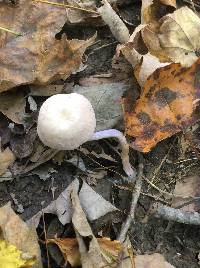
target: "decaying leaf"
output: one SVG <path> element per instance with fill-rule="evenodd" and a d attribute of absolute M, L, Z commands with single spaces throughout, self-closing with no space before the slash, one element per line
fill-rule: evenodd
<path fill-rule="evenodd" d="M 87 183 L 83 182 L 82 187 L 79 193 L 79 197 L 81 204 L 88 219 L 92 221 L 104 216 L 109 213 L 117 211 L 117 208 L 107 201 L 101 196 L 94 191 Z M 76 179 L 62 192 L 58 198 L 41 211 L 39 212 L 28 221 L 29 224 L 36 226 L 38 225 L 42 213 L 49 213 L 56 214 L 63 225 L 67 223 L 71 222 L 72 214 L 72 205 L 71 201 L 70 196 L 72 189 L 79 189 L 80 184 L 78 180 Z"/>
<path fill-rule="evenodd" d="M 78 195 L 78 189 L 72 189 L 71 192 L 71 200 L 73 209 L 72 220 L 72 224 L 73 224 L 76 236 L 79 246 L 79 250 L 81 257 L 82 268 L 86 268 L 90 267 L 93 268 L 99 268 L 103 266 L 104 262 L 101 253 L 100 247 L 95 236 L 94 235 L 90 226 L 87 220 L 83 210 L 81 206 L 80 201 Z M 90 244 L 86 245 L 84 239 L 89 238 L 89 243 Z"/>
<path fill-rule="evenodd" d="M 112 128 L 123 118 L 123 113 L 120 101 L 123 94 L 128 87 L 129 86 L 123 83 L 103 83 L 105 84 L 96 85 L 92 85 L 87 87 L 75 86 L 73 89 L 74 92 L 81 94 L 88 98 L 92 104 L 94 108 L 96 117 L 97 125 L 96 130 L 101 130 L 105 129 Z"/>
<path fill-rule="evenodd" d="M 33 83 L 39 85 L 46 84 L 58 79 L 67 77 L 73 72 L 77 71 L 82 63 L 82 56 L 86 48 L 93 43 L 95 37 L 85 41 L 75 40 L 69 40 L 64 36 L 59 40 L 54 37 L 60 31 L 66 20 L 66 11 L 63 9 L 53 5 L 49 5 L 30 0 L 26 1 L 23 0 L 16 6 L 1 4 L 0 9 L 0 24 L 7 28 L 23 34 L 22 36 L 11 36 L 6 33 L 1 33 L 0 38 L 1 42 L 0 55 L 0 93 L 14 87 L 23 84 L 28 84 Z"/>
<path fill-rule="evenodd" d="M 62 253 L 64 258 L 66 262 L 69 262 L 72 266 L 73 267 L 80 266 L 81 264 L 81 256 L 79 251 L 78 242 L 76 238 L 66 238 L 60 239 L 61 238 L 57 238 L 53 239 L 48 239 L 47 242 L 50 243 L 56 243 Z M 122 246 L 119 241 L 116 240 L 112 241 L 108 238 L 105 237 L 101 238 L 97 238 L 97 240 L 101 250 L 101 254 L 102 254 L 109 264 L 111 264 L 117 260 L 119 253 L 122 249 Z"/>
<path fill-rule="evenodd" d="M 0 240 L 0 268 L 12 268 L 29 267 L 33 267 L 33 266 L 35 262 L 35 258 L 30 256 L 27 255 L 29 254 L 24 254 L 22 251 L 18 250 L 16 246 L 13 245 L 8 243 L 4 240 Z"/>
<path fill-rule="evenodd" d="M 141 17 L 141 22 L 142 24 L 146 24 L 151 22 L 156 21 L 162 17 L 176 8 L 176 0 L 142 0 Z"/>
<path fill-rule="evenodd" d="M 162 61 L 181 63 L 182 66 L 187 67 L 191 66 L 198 58 L 200 47 L 200 18 L 192 10 L 187 7 L 182 7 L 171 14 L 163 17 L 159 22 L 152 23 L 148 25 L 141 31 L 143 39 L 150 53 L 156 56 Z"/>
<path fill-rule="evenodd" d="M 12 151 L 7 147 L 4 151 L 0 151 L 0 175 L 3 175 L 7 170 L 10 165 L 12 165 L 15 160 L 15 157 Z"/>
<path fill-rule="evenodd" d="M 180 65 L 174 63 L 156 70 L 147 80 L 140 98 L 136 102 L 135 106 L 131 105 L 131 100 L 127 98 L 125 101 L 125 110 L 126 132 L 129 135 L 137 139 L 132 144 L 133 148 L 143 152 L 149 152 L 158 142 L 171 136 L 174 134 L 183 130 L 198 119 L 195 114 L 195 108 L 197 107 L 199 96 L 200 59 L 189 68 L 185 68 Z"/>
<path fill-rule="evenodd" d="M 177 207 L 181 206 L 184 204 L 186 205 L 180 208 L 184 211 L 195 212 L 199 212 L 200 206 L 199 207 L 199 202 L 191 202 L 190 204 L 190 201 L 194 201 L 194 197 L 199 197 L 200 195 L 200 180 L 199 176 L 190 176 L 192 177 L 187 177 L 181 180 L 182 181 L 177 181 L 176 184 L 174 192 L 175 197 L 173 197 L 172 202 L 172 206 L 176 208 Z"/>
<path fill-rule="evenodd" d="M 164 258 L 161 254 L 155 253 L 153 254 L 149 255 L 148 254 L 144 255 L 140 255 L 136 256 L 135 261 L 135 268 L 153 268 L 157 267 L 162 268 L 176 268 L 170 264 L 171 263 L 166 262 Z"/>
<path fill-rule="evenodd" d="M 21 251 L 28 256 L 34 257 L 36 260 L 35 264 L 31 267 L 36 268 L 42 268 L 42 264 L 41 261 L 39 244 L 38 244 L 36 231 L 32 228 L 28 228 L 27 224 L 21 220 L 19 216 L 15 214 L 11 207 L 11 206 L 10 202 L 8 204 L 0 208 L 0 224 L 1 234 L 0 238 L 4 240 L 8 243 L 14 245 L 17 249 Z"/>
<path fill-rule="evenodd" d="M 67 20 L 72 24 L 76 24 L 81 23 L 83 26 L 83 23 L 91 23 L 91 20 L 95 25 L 99 24 L 102 24 L 102 22 L 98 13 L 95 14 L 95 12 L 84 12 L 80 10 L 74 10 L 66 9 L 67 16 Z M 67 3 L 73 6 L 95 11 L 96 9 L 96 1 L 90 0 L 83 0 L 85 1 L 79 0 L 68 0 Z"/>
<path fill-rule="evenodd" d="M 6 92 L 1 94 L 0 97 L 0 112 L 1 112 L 12 121 L 15 123 L 20 124 L 21 124 L 25 121 L 23 121 L 24 117 L 26 101 L 23 93 L 15 90 L 15 91 Z"/>

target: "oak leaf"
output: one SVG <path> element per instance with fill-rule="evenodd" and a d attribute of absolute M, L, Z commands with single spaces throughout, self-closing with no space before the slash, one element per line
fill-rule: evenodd
<path fill-rule="evenodd" d="M 185 68 L 180 65 L 174 63 L 156 70 L 153 74 L 149 76 L 145 84 L 140 98 L 137 100 L 134 106 L 128 96 L 124 101 L 126 130 L 126 134 L 136 139 L 132 143 L 132 147 L 143 152 L 149 152 L 158 142 L 171 136 L 174 134 L 183 130 L 198 120 L 198 116 L 194 113 L 197 106 L 200 92 L 199 93 L 200 85 L 199 87 L 200 75 L 200 58 L 189 68 Z"/>
<path fill-rule="evenodd" d="M 200 47 L 200 18 L 192 10 L 187 7 L 183 7 L 170 14 L 165 16 L 158 21 L 160 22 L 155 22 L 148 24 L 145 28 L 141 30 L 142 37 L 150 53 L 154 55 L 164 62 L 169 61 L 177 63 L 181 63 L 182 66 L 187 67 L 191 66 L 198 58 Z"/>

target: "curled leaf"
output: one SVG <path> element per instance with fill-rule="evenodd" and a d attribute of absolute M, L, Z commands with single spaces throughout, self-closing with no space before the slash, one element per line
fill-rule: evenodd
<path fill-rule="evenodd" d="M 146 45 L 150 52 L 157 57 L 162 61 L 169 61 L 177 63 L 181 63 L 182 66 L 187 67 L 191 66 L 198 58 L 200 47 L 200 18 L 192 10 L 187 7 L 182 7 L 171 14 L 161 18 L 159 22 L 155 22 L 148 25 L 142 30 L 142 37 Z"/>

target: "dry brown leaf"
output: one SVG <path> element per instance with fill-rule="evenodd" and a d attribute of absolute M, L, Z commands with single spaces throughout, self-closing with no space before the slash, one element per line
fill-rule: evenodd
<path fill-rule="evenodd" d="M 5 150 L 0 152 L 0 175 L 3 175 L 6 171 L 10 165 L 12 165 L 15 160 L 15 157 L 12 151 L 7 147 Z"/>
<path fill-rule="evenodd" d="M 0 92 L 5 91 L 15 86 L 33 83 L 39 85 L 47 84 L 55 80 L 68 77 L 73 72 L 77 71 L 82 63 L 82 56 L 86 48 L 93 43 L 95 37 L 85 41 L 75 40 L 69 40 L 64 36 L 59 40 L 55 38 L 55 34 L 61 29 L 65 22 L 66 16 L 66 10 L 53 5 L 49 5 L 30 0 L 26 1 L 22 0 L 17 6 L 2 4 L 0 7 L 0 25 L 7 28 L 24 34 L 21 36 L 16 37 L 16 36 L 1 32 L 0 38 L 2 46 L 0 49 Z"/>
<path fill-rule="evenodd" d="M 142 24 L 146 24 L 151 22 L 156 21 L 162 17 L 163 16 L 172 11 L 176 8 L 176 0 L 142 0 L 141 17 L 141 22 Z"/>
<path fill-rule="evenodd" d="M 191 66 L 198 58 L 200 47 L 200 19 L 192 10 L 187 7 L 182 7 L 171 14 L 161 18 L 159 22 L 152 23 L 148 25 L 141 31 L 143 39 L 150 53 L 156 56 L 162 61 L 169 61 L 177 63 L 181 63 L 182 66 L 187 67 Z"/>
<path fill-rule="evenodd" d="M 140 98 L 137 100 L 135 106 L 132 102 L 131 99 L 127 97 L 124 103 L 125 105 L 125 113 L 126 133 L 131 136 L 136 138 L 132 144 L 133 148 L 143 152 L 149 152 L 158 142 L 171 136 L 174 134 L 183 130 L 198 120 L 198 115 L 195 114 L 195 108 L 197 107 L 199 98 L 200 64 L 200 59 L 189 68 L 184 68 L 179 64 L 174 63 L 156 70 L 147 80 Z"/>
<path fill-rule="evenodd" d="M 9 91 L 11 92 L 7 92 L 0 94 L 0 111 L 12 121 L 18 124 L 23 124 L 24 122 L 24 117 L 26 101 L 23 93 L 19 91 Z"/>
<path fill-rule="evenodd" d="M 149 255 L 148 254 L 144 255 L 140 255 L 136 256 L 135 261 L 135 268 L 176 268 L 170 264 L 166 261 L 165 261 L 164 257 L 160 254 L 156 253 Z"/>
<path fill-rule="evenodd" d="M 190 202 L 192 203 L 189 202 L 195 199 L 192 197 L 199 197 L 200 195 L 200 177 L 198 176 L 190 176 L 192 177 L 187 177 L 181 180 L 176 182 L 174 193 L 175 197 L 173 197 L 172 202 L 172 206 L 176 208 L 177 207 L 185 203 L 187 204 L 180 209 L 184 211 L 195 212 L 199 212 L 200 207 L 199 206 L 199 202 Z M 183 197 L 178 197 L 178 196 L 182 196 Z"/>
<path fill-rule="evenodd" d="M 50 243 L 55 243 L 59 248 L 62 253 L 64 258 L 66 262 L 69 262 L 72 266 L 73 267 L 80 266 L 81 264 L 81 256 L 79 251 L 78 242 L 76 238 L 57 238 L 53 239 L 48 239 L 47 242 Z M 122 249 L 122 246 L 119 241 L 112 241 L 108 238 L 104 237 L 102 238 L 97 238 L 97 240 L 101 249 L 101 253 L 102 253 L 107 262 L 111 264 L 117 260 L 119 253 Z"/>
<path fill-rule="evenodd" d="M 20 250 L 25 253 L 36 257 L 37 261 L 35 265 L 33 265 L 33 268 L 42 268 L 41 258 L 39 245 L 37 239 L 37 235 L 35 229 L 28 228 L 27 224 L 21 220 L 19 216 L 15 214 L 15 213 L 12 209 L 10 203 L 8 203 L 8 204 L 0 208 L 0 219 L 1 239 L 3 239 L 7 242 L 14 245 Z"/>

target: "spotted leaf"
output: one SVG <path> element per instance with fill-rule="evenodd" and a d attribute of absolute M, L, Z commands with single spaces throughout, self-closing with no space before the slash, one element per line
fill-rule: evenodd
<path fill-rule="evenodd" d="M 126 134 L 136 139 L 132 143 L 132 147 L 143 152 L 149 152 L 158 142 L 171 136 L 174 134 L 183 130 L 198 120 L 197 112 L 195 113 L 200 95 L 200 58 L 189 68 L 184 68 L 179 64 L 173 63 L 167 66 L 157 69 L 153 74 L 149 76 L 144 86 L 143 92 L 134 106 L 129 98 L 124 99 L 124 104 L 126 128 Z"/>

